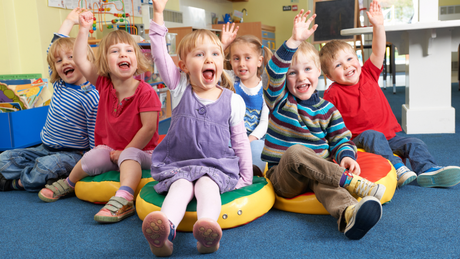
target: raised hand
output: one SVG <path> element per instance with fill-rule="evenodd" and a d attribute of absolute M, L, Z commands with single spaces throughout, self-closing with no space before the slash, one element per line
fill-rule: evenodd
<path fill-rule="evenodd" d="M 291 38 L 295 41 L 301 42 L 307 40 L 314 32 L 317 28 L 318 26 L 317 24 L 313 25 L 310 29 L 310 25 L 315 17 L 316 17 L 316 14 L 313 14 L 307 21 L 307 17 L 311 12 L 309 9 L 305 14 L 303 8 L 300 13 L 295 16 L 294 20 L 294 24 Z"/>
<path fill-rule="evenodd" d="M 84 28 L 89 29 L 92 27 L 93 21 L 93 13 L 89 11 L 87 11 L 82 13 L 81 13 L 79 17 L 79 22 L 80 26 Z"/>
<path fill-rule="evenodd" d="M 221 40 L 224 50 L 234 41 L 237 35 L 238 29 L 239 31 L 239 27 L 238 25 L 235 30 L 235 24 L 234 22 L 230 27 L 230 23 L 228 23 L 225 25 L 224 23 L 222 31 Z"/>
<path fill-rule="evenodd" d="M 168 1 L 169 0 L 152 0 L 153 8 L 154 8 L 154 12 L 159 13 L 163 13 L 163 12 L 165 8 L 165 6 Z"/>
<path fill-rule="evenodd" d="M 366 12 L 368 16 L 370 22 L 373 26 L 382 25 L 384 24 L 384 19 L 380 4 L 378 3 L 380 2 L 373 0 L 375 1 L 371 2 L 369 9 L 370 10 Z"/>
<path fill-rule="evenodd" d="M 79 24 L 79 18 L 80 14 L 86 11 L 86 9 L 77 7 L 70 12 L 66 18 L 68 20 L 72 22 L 74 23 L 72 24 Z"/>

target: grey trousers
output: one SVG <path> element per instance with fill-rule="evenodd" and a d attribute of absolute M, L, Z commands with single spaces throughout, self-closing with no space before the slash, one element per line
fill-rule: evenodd
<path fill-rule="evenodd" d="M 288 198 L 292 198 L 309 191 L 314 192 L 317 199 L 333 217 L 337 218 L 338 228 L 343 233 L 346 226 L 344 215 L 345 210 L 348 206 L 356 204 L 357 201 L 346 189 L 339 186 L 340 180 L 345 168 L 342 167 L 317 155 L 313 150 L 301 145 L 295 145 L 288 148 L 281 158 L 279 164 L 270 168 L 267 173 L 267 177 L 272 183 L 275 191 L 278 196 Z"/>

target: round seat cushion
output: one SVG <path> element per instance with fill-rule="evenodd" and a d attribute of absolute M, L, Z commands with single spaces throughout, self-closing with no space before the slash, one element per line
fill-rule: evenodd
<path fill-rule="evenodd" d="M 397 186 L 397 177 L 396 172 L 392 164 L 386 159 L 379 155 L 365 152 L 359 148 L 358 152 L 357 161 L 360 166 L 361 172 L 360 176 L 371 181 L 379 184 L 383 184 L 386 188 L 385 193 L 380 202 L 383 204 L 391 201 Z M 283 198 L 275 194 L 276 197 L 274 207 L 280 210 L 306 214 L 329 214 L 322 204 L 317 200 L 315 194 L 312 192 L 308 192 L 292 198 Z"/>
<path fill-rule="evenodd" d="M 104 204 L 108 202 L 112 196 L 114 196 L 116 192 L 120 187 L 120 173 L 117 171 L 110 171 L 99 175 L 86 177 L 77 182 L 75 188 L 75 193 L 78 198 L 85 201 L 96 203 L 100 203 Z M 136 189 L 134 194 L 134 198 L 136 198 L 141 189 L 149 182 L 153 181 L 150 170 L 142 170 L 142 177 Z"/>
<path fill-rule="evenodd" d="M 218 222 L 222 229 L 231 228 L 246 224 L 260 217 L 269 211 L 272 207 L 275 201 L 275 195 L 271 182 L 265 178 L 261 177 L 253 177 L 253 184 L 239 189 L 224 193 L 221 196 L 222 207 Z M 153 187 L 159 182 L 155 181 L 145 184 L 136 200 L 136 210 L 139 217 L 142 220 L 151 212 L 160 210 L 166 195 L 158 194 Z M 197 202 L 194 197 L 186 208 L 186 212 L 183 219 L 176 230 L 189 232 L 193 230 L 193 226 L 197 219 L 197 215 L 196 210 Z"/>

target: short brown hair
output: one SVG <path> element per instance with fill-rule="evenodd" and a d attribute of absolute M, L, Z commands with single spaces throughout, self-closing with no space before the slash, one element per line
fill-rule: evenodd
<path fill-rule="evenodd" d="M 180 60 L 185 61 L 187 54 L 195 48 L 198 40 L 202 40 L 207 37 L 219 47 L 220 47 L 222 56 L 225 58 L 222 44 L 220 40 L 215 33 L 205 29 L 199 29 L 193 31 L 189 34 L 185 35 L 178 45 L 177 48 L 177 52 Z M 225 88 L 229 89 L 235 92 L 232 81 L 227 73 L 223 70 L 221 77 L 221 86 Z"/>
<path fill-rule="evenodd" d="M 56 59 L 55 57 L 58 50 L 64 49 L 73 51 L 75 40 L 75 38 L 73 38 L 64 37 L 56 40 L 53 43 L 48 51 L 47 58 L 48 65 L 50 66 L 51 72 L 50 78 L 50 82 L 53 83 L 61 79 L 56 69 L 55 62 L 56 64 Z M 87 47 L 87 58 L 90 62 L 94 62 L 95 61 L 95 57 L 93 52 L 90 46 L 88 44 Z M 76 65 L 74 69 L 77 69 Z"/>
<path fill-rule="evenodd" d="M 125 43 L 131 45 L 134 49 L 137 61 L 137 69 L 134 75 L 138 75 L 141 74 L 149 69 L 152 60 L 148 60 L 141 52 L 139 45 L 135 42 L 134 38 L 130 34 L 123 30 L 115 30 L 106 35 L 101 41 L 99 45 L 99 50 L 96 57 L 96 66 L 98 70 L 98 75 L 106 77 L 109 77 L 110 70 L 108 64 L 107 58 L 107 54 L 109 47 L 115 44 L 120 43 Z"/>
<path fill-rule="evenodd" d="M 349 50 L 356 55 L 355 51 L 351 45 L 344 41 L 338 40 L 333 40 L 327 43 L 326 43 L 324 47 L 322 47 L 320 52 L 319 55 L 321 63 L 321 67 L 323 72 L 325 75 L 329 75 L 329 71 L 328 69 L 331 63 L 336 57 L 337 53 L 342 50 L 344 51 Z"/>
<path fill-rule="evenodd" d="M 252 35 L 244 35 L 236 38 L 227 49 L 228 49 L 227 59 L 226 60 L 225 65 L 226 63 L 226 68 L 231 69 L 231 63 L 229 62 L 231 58 L 231 49 L 233 45 L 234 44 L 239 43 L 243 43 L 252 44 L 252 47 L 254 50 L 259 56 L 263 56 L 263 61 L 261 67 L 258 68 L 257 72 L 257 76 L 260 78 L 265 68 L 272 56 L 273 55 L 270 49 L 266 46 L 262 45 L 261 41 L 256 36 Z"/>
<path fill-rule="evenodd" d="M 321 66 L 318 51 L 312 44 L 306 41 L 303 41 L 299 46 L 292 58 L 292 60 L 291 64 L 293 64 L 297 62 L 300 54 L 304 55 L 309 59 L 313 60 L 314 64 L 316 65 L 318 69 L 321 69 Z"/>

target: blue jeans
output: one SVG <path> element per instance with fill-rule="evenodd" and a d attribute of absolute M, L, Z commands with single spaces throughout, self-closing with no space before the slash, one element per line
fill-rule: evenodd
<path fill-rule="evenodd" d="M 254 165 L 258 166 L 262 173 L 263 171 L 264 173 L 266 166 L 266 162 L 262 161 L 261 156 L 262 151 L 264 147 L 264 140 L 262 139 L 260 140 L 255 140 L 251 142 L 250 143 L 252 156 L 253 164 Z"/>
<path fill-rule="evenodd" d="M 73 168 L 82 156 L 82 151 L 60 151 L 58 152 L 50 151 L 42 145 L 39 146 L 30 148 L 7 150 L 0 154 L 0 172 L 7 180 L 16 179 L 20 179 L 22 184 L 27 191 L 33 192 L 40 191 L 45 185 L 48 179 L 67 177 Z"/>
<path fill-rule="evenodd" d="M 368 152 L 380 155 L 389 160 L 394 165 L 398 163 L 403 163 L 401 158 L 406 158 L 410 160 L 412 170 L 418 175 L 437 165 L 432 155 L 430 154 L 426 145 L 423 141 L 417 138 L 396 136 L 389 140 L 380 132 L 372 130 L 368 130 L 363 132 L 352 140 L 358 148 L 361 148 Z M 396 157 L 392 154 L 398 155 Z"/>

